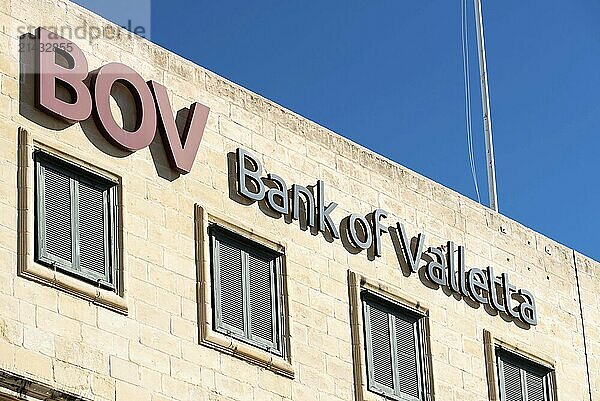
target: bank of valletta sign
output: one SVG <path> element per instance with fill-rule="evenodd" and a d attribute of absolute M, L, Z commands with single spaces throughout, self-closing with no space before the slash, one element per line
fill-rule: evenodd
<path fill-rule="evenodd" d="M 165 87 L 153 81 L 146 82 L 135 70 L 121 63 L 109 63 L 90 73 L 85 55 L 72 41 L 39 27 L 36 31 L 36 75 L 35 104 L 38 109 L 67 122 L 81 122 L 93 116 L 99 130 L 113 145 L 131 152 L 142 149 L 151 143 L 157 131 L 161 132 L 165 149 L 172 167 L 180 173 L 188 173 L 191 169 L 202 138 L 210 108 L 196 102 L 191 105 L 183 132 L 179 134 Z M 365 216 L 355 213 L 348 216 L 336 225 L 331 215 L 337 206 L 336 202 L 325 203 L 325 183 L 319 180 L 311 189 L 294 183 L 290 188 L 282 178 L 272 173 L 264 176 L 261 162 L 250 153 L 240 148 L 236 152 L 235 188 L 239 196 L 251 201 L 264 202 L 272 212 L 290 217 L 290 221 L 303 219 L 314 233 L 322 232 L 333 240 L 340 239 L 358 251 L 370 250 L 374 258 L 382 256 L 382 235 L 391 233 L 391 227 L 382 222 L 389 215 L 384 209 L 377 209 Z M 537 324 L 536 304 L 532 293 L 511 283 L 506 272 L 496 277 L 493 267 L 466 269 L 465 246 L 457 246 L 450 240 L 443 246 L 425 248 L 425 233 L 419 233 L 414 239 L 416 243 L 413 247 L 403 224 L 397 221 L 394 230 L 399 238 L 400 247 L 399 256 L 411 274 L 421 274 L 431 283 L 480 304 L 486 305 L 510 318 L 532 326 Z M 111 89 L 118 82 L 125 86 L 135 101 L 136 125 L 133 130 L 124 129 L 115 121 L 110 108 Z M 57 97 L 57 83 L 68 90 L 71 101 Z M 55 53 L 59 53 L 66 61 L 66 65 L 58 62 Z"/>
<path fill-rule="evenodd" d="M 251 201 L 263 202 L 275 213 L 290 216 L 292 220 L 304 219 L 306 226 L 318 232 L 330 235 L 332 239 L 347 240 L 350 245 L 359 251 L 371 250 L 374 257 L 380 257 L 382 253 L 382 235 L 390 232 L 389 226 L 381 222 L 388 217 L 388 212 L 382 209 L 377 209 L 365 216 L 355 213 L 344 218 L 338 225 L 333 221 L 331 214 L 337 206 L 336 202 L 325 203 L 325 184 L 319 179 L 311 190 L 304 186 L 292 184 L 290 188 L 282 178 L 273 173 L 263 176 L 263 168 L 259 160 L 246 150 L 238 148 L 236 152 L 236 188 L 239 195 Z M 434 284 L 480 304 L 487 305 L 512 319 L 517 319 L 528 325 L 537 325 L 537 314 L 534 296 L 526 289 L 518 288 L 510 282 L 508 274 L 504 273 L 496 278 L 493 267 L 489 266 L 484 269 L 473 267 L 467 270 L 466 266 L 464 246 L 455 246 L 454 241 L 448 241 L 445 246 L 425 248 L 425 233 L 419 233 L 416 237 L 416 246 L 411 246 L 411 241 L 402 223 L 398 221 L 395 225 L 401 248 L 400 255 L 411 274 L 418 274 L 421 268 L 426 279 Z M 430 260 L 421 267 L 421 259 Z"/>

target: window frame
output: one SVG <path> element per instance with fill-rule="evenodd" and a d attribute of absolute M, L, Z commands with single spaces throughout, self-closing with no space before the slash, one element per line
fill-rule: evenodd
<path fill-rule="evenodd" d="M 498 333 L 493 334 L 491 331 L 484 329 L 483 333 L 486 373 L 489 401 L 501 401 L 500 375 L 498 353 L 507 353 L 515 356 L 527 362 L 531 365 L 537 366 L 547 372 L 547 385 L 549 400 L 556 401 L 558 392 L 556 377 L 556 368 L 557 364 L 552 353 L 539 347 L 534 347 L 530 344 L 518 341 L 510 337 L 506 337 L 502 334 Z"/>
<path fill-rule="evenodd" d="M 361 290 L 361 297 L 362 311 L 364 326 L 363 331 L 367 374 L 367 387 L 369 391 L 397 401 L 415 401 L 415 398 L 402 394 L 398 388 L 397 343 L 395 319 L 401 319 L 412 324 L 414 332 L 417 367 L 418 390 L 419 396 L 418 401 L 425 401 L 425 393 L 427 373 L 426 367 L 424 340 L 425 336 L 424 323 L 425 315 L 413 309 L 399 304 L 369 290 Z M 374 304 L 388 316 L 388 325 L 390 332 L 390 350 L 392 358 L 392 368 L 394 388 L 388 387 L 374 381 L 372 342 L 370 332 L 370 308 Z"/>
<path fill-rule="evenodd" d="M 400 288 L 364 275 L 350 269 L 347 272 L 350 313 L 350 321 L 353 369 L 354 375 L 354 398 L 358 401 L 381 401 L 383 396 L 368 389 L 368 381 L 365 331 L 364 330 L 365 322 L 361 294 L 366 290 L 381 299 L 406 310 L 416 313 L 421 319 L 419 342 L 420 346 L 423 376 L 422 381 L 424 385 L 421 396 L 427 401 L 435 401 L 435 383 L 432 369 L 433 361 L 431 348 L 430 321 L 430 305 L 426 300 L 414 298 L 411 294 Z"/>
<path fill-rule="evenodd" d="M 123 315 L 128 315 L 128 255 L 124 251 L 127 247 L 127 238 L 125 234 L 128 230 L 127 195 L 123 189 L 129 186 L 128 175 L 123 176 L 124 170 L 111 157 L 93 151 L 80 154 L 73 146 L 38 130 L 30 131 L 22 127 L 18 127 L 17 163 L 17 261 L 16 268 L 18 276 L 29 281 L 48 286 L 81 299 Z M 116 210 L 115 263 L 115 291 L 94 285 L 57 269 L 52 269 L 36 260 L 35 215 L 35 170 L 34 155 L 36 151 L 41 151 L 117 184 L 115 199 Z"/>
<path fill-rule="evenodd" d="M 35 261 L 51 268 L 111 291 L 116 292 L 119 284 L 117 271 L 119 259 L 117 252 L 118 224 L 117 197 L 118 182 L 114 181 L 41 150 L 37 150 L 33 152 L 34 164 L 34 205 L 34 219 Z M 71 190 L 70 189 L 71 207 L 70 216 L 72 252 L 73 262 L 67 261 L 55 255 L 48 254 L 46 250 L 47 246 L 46 238 L 44 202 L 46 196 L 44 175 L 47 167 L 69 177 Z M 105 255 L 105 275 L 101 276 L 90 270 L 82 271 L 81 267 L 79 229 L 79 182 L 103 191 L 103 195 Z"/>
<path fill-rule="evenodd" d="M 222 334 L 232 337 L 280 357 L 284 357 L 284 342 L 282 336 L 283 319 L 282 315 L 281 274 L 281 266 L 283 254 L 214 223 L 209 224 L 210 257 L 212 286 L 213 313 L 213 329 Z M 226 324 L 222 320 L 222 304 L 220 286 L 220 264 L 218 248 L 223 241 L 240 250 L 242 261 L 242 279 L 244 319 L 244 331 L 242 332 L 237 328 Z M 270 271 L 270 283 L 272 306 L 272 331 L 274 341 L 270 343 L 262 339 L 252 335 L 251 324 L 249 273 L 248 259 L 250 254 L 262 259 L 272 259 Z"/>
<path fill-rule="evenodd" d="M 513 352 L 500 347 L 496 347 L 496 361 L 498 380 L 498 388 L 501 401 L 506 401 L 506 393 L 504 371 L 503 367 L 505 362 L 509 362 L 518 367 L 521 379 L 521 392 L 524 401 L 528 401 L 526 372 L 531 372 L 539 375 L 543 375 L 543 386 L 545 401 L 555 401 L 552 382 L 553 378 L 553 369 L 543 366 Z"/>
<path fill-rule="evenodd" d="M 61 390 L 51 385 L 24 375 L 0 368 L 0 401 L 44 401 L 48 400 L 65 401 L 94 401 L 89 387 L 82 395 L 65 390 Z"/>
<path fill-rule="evenodd" d="M 282 238 L 272 239 L 272 230 L 256 225 L 250 226 L 244 221 L 232 220 L 230 216 L 221 214 L 196 203 L 194 207 L 194 220 L 195 228 L 194 232 L 198 285 L 197 299 L 198 311 L 198 342 L 203 346 L 257 366 L 289 379 L 295 379 L 295 369 L 292 362 L 294 357 L 290 334 L 292 333 L 293 317 L 290 313 L 288 301 L 289 297 L 286 252 L 287 247 Z M 280 304 L 281 310 L 280 316 L 281 338 L 283 355 L 279 356 L 231 336 L 226 335 L 214 330 L 214 306 L 211 270 L 211 258 L 209 228 L 210 224 L 215 224 L 281 254 L 280 274 L 279 281 L 281 292 Z"/>

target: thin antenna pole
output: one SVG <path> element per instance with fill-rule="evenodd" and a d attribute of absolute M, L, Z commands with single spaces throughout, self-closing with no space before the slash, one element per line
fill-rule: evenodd
<path fill-rule="evenodd" d="M 476 24 L 480 72 L 481 80 L 481 88 L 483 115 L 485 136 L 489 194 L 490 208 L 498 212 L 498 204 L 496 183 L 495 168 L 494 153 L 492 135 L 492 130 L 487 72 L 486 58 L 483 27 L 483 23 L 481 5 L 481 0 L 474 0 L 474 5 L 476 17 Z"/>

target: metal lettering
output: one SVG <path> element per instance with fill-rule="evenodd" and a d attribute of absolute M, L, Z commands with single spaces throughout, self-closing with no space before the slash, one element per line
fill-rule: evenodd
<path fill-rule="evenodd" d="M 480 303 L 484 304 L 488 303 L 487 299 L 483 294 L 488 291 L 485 274 L 484 275 L 483 271 L 477 268 L 472 268 L 469 272 L 467 278 L 467 284 L 468 292 L 472 299 Z"/>
<path fill-rule="evenodd" d="M 537 325 L 537 315 L 536 311 L 535 300 L 533 296 L 529 291 L 522 289 L 521 288 L 518 292 L 524 299 L 519 308 L 519 315 L 521 320 L 531 325 Z"/>
<path fill-rule="evenodd" d="M 301 200 L 300 195 L 303 195 L 305 200 L 305 207 L 307 226 L 314 227 L 315 223 L 315 202 L 313 194 L 306 187 L 296 184 L 292 184 L 292 216 L 294 220 L 298 220 L 300 217 Z"/>
<path fill-rule="evenodd" d="M 466 281 L 466 276 L 465 255 L 465 251 L 464 246 L 458 246 L 458 284 L 459 292 L 466 297 L 470 295 L 467 290 Z"/>
<path fill-rule="evenodd" d="M 454 292 L 459 293 L 459 289 L 457 281 L 455 266 L 454 255 L 454 251 L 455 249 L 453 241 L 447 241 L 447 262 L 448 276 L 449 286 Z"/>
<path fill-rule="evenodd" d="M 324 233 L 327 227 L 332 237 L 339 240 L 340 236 L 339 233 L 330 215 L 333 211 L 339 204 L 332 202 L 325 208 L 324 204 L 325 200 L 324 191 L 324 182 L 321 180 L 317 180 L 317 197 L 318 219 L 318 230 Z"/>
<path fill-rule="evenodd" d="M 488 281 L 489 294 L 488 298 L 491 306 L 495 309 L 503 313 L 505 310 L 504 306 L 498 301 L 498 297 L 496 287 L 496 282 L 493 268 L 489 265 L 486 270 L 486 273 Z"/>
<path fill-rule="evenodd" d="M 369 224 L 366 218 L 358 214 L 351 214 L 348 219 L 348 225 L 347 229 L 349 239 L 356 248 L 364 250 L 369 248 L 372 244 L 372 235 Z M 358 222 L 364 235 L 364 239 L 361 239 L 356 229 L 356 223 Z"/>
<path fill-rule="evenodd" d="M 266 202 L 269 207 L 273 210 L 286 216 L 289 212 L 289 201 L 286 182 L 282 178 L 274 174 L 268 174 L 267 177 L 279 187 L 277 188 L 271 188 L 266 191 Z M 280 203 L 276 202 L 276 198 L 280 199 Z"/>
<path fill-rule="evenodd" d="M 409 267 L 413 273 L 417 272 L 419 267 L 419 263 L 422 255 L 425 239 L 425 233 L 419 233 L 417 239 L 417 245 L 416 250 L 414 255 L 412 254 L 410 241 L 406 234 L 403 224 L 397 221 L 397 229 L 400 235 L 400 239 L 402 244 L 403 253 L 405 262 Z"/>
<path fill-rule="evenodd" d="M 432 282 L 441 286 L 447 286 L 448 284 L 446 272 L 446 267 L 444 263 L 444 257 L 441 249 L 437 248 L 429 248 L 428 252 L 434 255 L 435 259 L 431 261 L 427 264 L 425 273 L 428 280 Z"/>
<path fill-rule="evenodd" d="M 374 252 L 374 256 L 380 257 L 382 255 L 381 234 L 384 233 L 388 233 L 388 227 L 381 224 L 380 220 L 387 218 L 387 212 L 382 209 L 376 209 L 373 213 L 373 234 Z"/>
<path fill-rule="evenodd" d="M 516 287 L 509 282 L 508 274 L 503 272 L 502 276 L 502 285 L 504 289 L 504 294 L 505 312 L 510 316 L 514 318 L 519 317 L 518 313 L 514 311 L 511 303 L 512 299 L 512 293 L 516 292 Z"/>
<path fill-rule="evenodd" d="M 236 152 L 237 157 L 236 162 L 237 177 L 238 193 L 250 200 L 259 201 L 263 199 L 265 194 L 265 188 L 263 183 L 260 178 L 262 171 L 262 165 L 252 154 L 239 147 Z M 246 161 L 251 164 L 252 169 L 248 169 L 246 166 Z M 252 184 L 254 188 L 252 189 L 248 187 L 248 184 Z"/>

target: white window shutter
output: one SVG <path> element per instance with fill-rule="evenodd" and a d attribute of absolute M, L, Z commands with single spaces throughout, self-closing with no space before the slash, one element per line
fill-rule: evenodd
<path fill-rule="evenodd" d="M 525 375 L 526 376 L 527 396 L 527 401 L 546 401 L 546 393 L 544 383 L 544 376 L 530 371 L 527 371 Z"/>
<path fill-rule="evenodd" d="M 275 334 L 274 325 L 276 317 L 275 298 L 274 259 L 264 258 L 249 253 L 248 258 L 249 296 L 250 318 L 250 337 L 260 342 L 264 341 L 266 345 L 275 348 Z"/>
<path fill-rule="evenodd" d="M 240 249 L 233 246 L 227 242 L 219 240 L 217 247 L 217 271 L 219 286 L 219 297 L 220 301 L 217 309 L 221 317 L 221 321 L 224 325 L 239 333 L 244 333 L 245 325 L 243 293 L 244 293 L 242 261 L 242 253 Z"/>
<path fill-rule="evenodd" d="M 403 395 L 406 399 L 418 401 L 420 396 L 419 366 L 416 333 L 416 322 L 399 316 L 394 316 L 395 326 L 396 354 L 396 369 L 398 381 L 397 386 L 398 393 Z"/>
<path fill-rule="evenodd" d="M 378 308 L 373 304 L 368 304 L 369 334 L 371 353 L 371 376 L 375 385 L 384 389 L 394 389 L 394 372 L 391 340 L 390 319 L 388 313 Z"/>
<path fill-rule="evenodd" d="M 43 235 L 45 248 L 46 253 L 51 257 L 59 258 L 71 265 L 74 259 L 73 251 L 72 218 L 71 214 L 72 206 L 71 179 L 66 175 L 49 167 L 43 166 L 43 185 L 44 189 L 42 210 L 44 218 L 44 231 Z"/>
<path fill-rule="evenodd" d="M 107 191 L 80 181 L 78 187 L 78 225 L 79 247 L 79 259 L 81 272 L 91 279 L 100 279 L 110 283 L 110 269 L 108 257 L 108 211 L 106 207 L 105 198 L 107 195 Z"/>
<path fill-rule="evenodd" d="M 502 372 L 504 381 L 503 401 L 524 401 L 523 390 L 523 386 L 521 373 L 521 369 L 514 364 L 506 360 L 503 360 L 502 365 Z"/>

